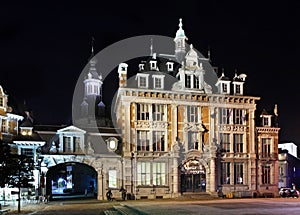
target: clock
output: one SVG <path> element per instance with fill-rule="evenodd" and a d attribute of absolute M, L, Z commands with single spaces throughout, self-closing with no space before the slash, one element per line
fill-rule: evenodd
<path fill-rule="evenodd" d="M 111 151 L 116 151 L 116 150 L 118 147 L 118 139 L 114 138 L 115 137 L 111 137 L 106 140 L 108 149 Z"/>

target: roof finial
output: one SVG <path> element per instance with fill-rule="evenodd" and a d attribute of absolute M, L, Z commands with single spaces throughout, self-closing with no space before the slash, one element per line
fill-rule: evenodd
<path fill-rule="evenodd" d="M 93 36 L 91 38 L 91 55 L 94 56 L 94 42 L 95 40 Z"/>
<path fill-rule="evenodd" d="M 278 108 L 276 103 L 274 107 L 274 112 L 275 116 L 278 116 Z"/>
<path fill-rule="evenodd" d="M 150 51 L 150 56 L 153 56 L 153 39 L 151 38 Z"/>
<path fill-rule="evenodd" d="M 222 75 L 220 76 L 225 77 L 224 70 L 224 68 L 222 68 Z"/>
<path fill-rule="evenodd" d="M 238 77 L 237 76 L 237 69 L 235 69 L 235 74 L 234 78 Z"/>
<path fill-rule="evenodd" d="M 209 62 L 211 62 L 211 55 L 210 46 L 208 46 L 208 54 L 207 52 Z"/>
<path fill-rule="evenodd" d="M 180 18 L 179 21 L 179 28 L 182 28 L 182 18 Z"/>

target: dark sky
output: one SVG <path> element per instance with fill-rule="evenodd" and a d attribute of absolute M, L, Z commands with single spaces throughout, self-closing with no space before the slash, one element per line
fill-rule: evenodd
<path fill-rule="evenodd" d="M 246 88 L 246 94 L 263 97 L 258 104 L 258 109 L 272 109 L 277 102 L 279 112 L 280 140 L 300 143 L 300 112 L 297 104 L 300 96 L 299 72 L 300 4 L 296 2 L 281 1 L 277 3 L 264 3 L 257 1 L 234 3 L 210 1 L 203 1 L 192 0 L 188 1 L 141 1 L 134 2 L 120 1 L 89 1 L 49 3 L 43 1 L 28 1 L 24 2 L 4 1 L 0 2 L 0 83 L 12 99 L 21 102 L 25 101 L 32 109 L 37 122 L 45 124 L 71 123 L 71 109 L 73 92 L 76 82 L 90 55 L 91 37 L 95 38 L 95 52 L 99 51 L 113 43 L 129 37 L 152 34 L 174 37 L 178 26 L 178 19 L 183 18 L 183 27 L 189 39 L 188 43 L 192 43 L 196 49 L 206 56 L 208 47 L 211 49 L 212 64 L 224 69 L 227 76 L 233 78 L 235 68 L 240 73 L 247 73 Z M 104 82 L 104 93 L 109 90 L 108 84 Z"/>

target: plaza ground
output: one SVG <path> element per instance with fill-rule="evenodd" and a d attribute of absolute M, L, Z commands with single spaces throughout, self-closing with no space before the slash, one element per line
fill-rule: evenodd
<path fill-rule="evenodd" d="M 94 215 L 107 214 L 107 212 L 113 212 L 109 214 L 122 214 L 117 212 L 117 209 L 123 208 L 130 211 L 129 214 L 149 214 L 157 215 L 161 214 L 166 215 L 182 214 L 189 215 L 197 214 L 214 215 L 223 214 L 221 215 L 242 214 L 272 214 L 276 215 L 287 214 L 300 214 L 300 199 L 296 198 L 251 198 L 247 199 L 214 199 L 206 200 L 184 199 L 135 200 L 127 201 L 112 201 L 114 202 L 91 200 L 71 200 L 53 201 L 46 204 L 24 204 L 22 207 L 22 214 L 38 215 L 51 214 L 57 215 L 64 214 L 77 214 Z M 8 214 L 17 214 L 17 206 L 10 205 L 8 206 L 11 210 Z"/>

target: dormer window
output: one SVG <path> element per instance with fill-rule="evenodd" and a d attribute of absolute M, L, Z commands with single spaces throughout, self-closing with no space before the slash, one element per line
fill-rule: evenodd
<path fill-rule="evenodd" d="M 164 75 L 154 75 L 152 76 L 153 78 L 153 85 L 154 89 L 163 89 L 164 87 Z"/>
<path fill-rule="evenodd" d="M 271 126 L 271 116 L 262 116 L 262 125 L 265 126 Z"/>
<path fill-rule="evenodd" d="M 167 67 L 167 71 L 169 72 L 173 71 L 174 63 L 172 62 L 168 62 L 166 63 Z"/>
<path fill-rule="evenodd" d="M 144 71 L 144 64 L 139 64 L 139 71 Z"/>
<path fill-rule="evenodd" d="M 157 61 L 150 61 L 150 70 L 157 70 Z"/>
<path fill-rule="evenodd" d="M 139 73 L 136 78 L 138 79 L 138 87 L 141 88 L 148 88 L 148 80 L 149 74 L 143 74 Z"/>
<path fill-rule="evenodd" d="M 32 134 L 32 127 L 20 127 L 20 129 L 21 135 L 26 136 L 31 136 Z"/>
<path fill-rule="evenodd" d="M 222 92 L 224 93 L 228 93 L 228 87 L 227 83 L 222 83 Z"/>
<path fill-rule="evenodd" d="M 241 94 L 241 89 L 240 85 L 237 84 L 235 90 L 236 95 L 237 94 Z"/>

